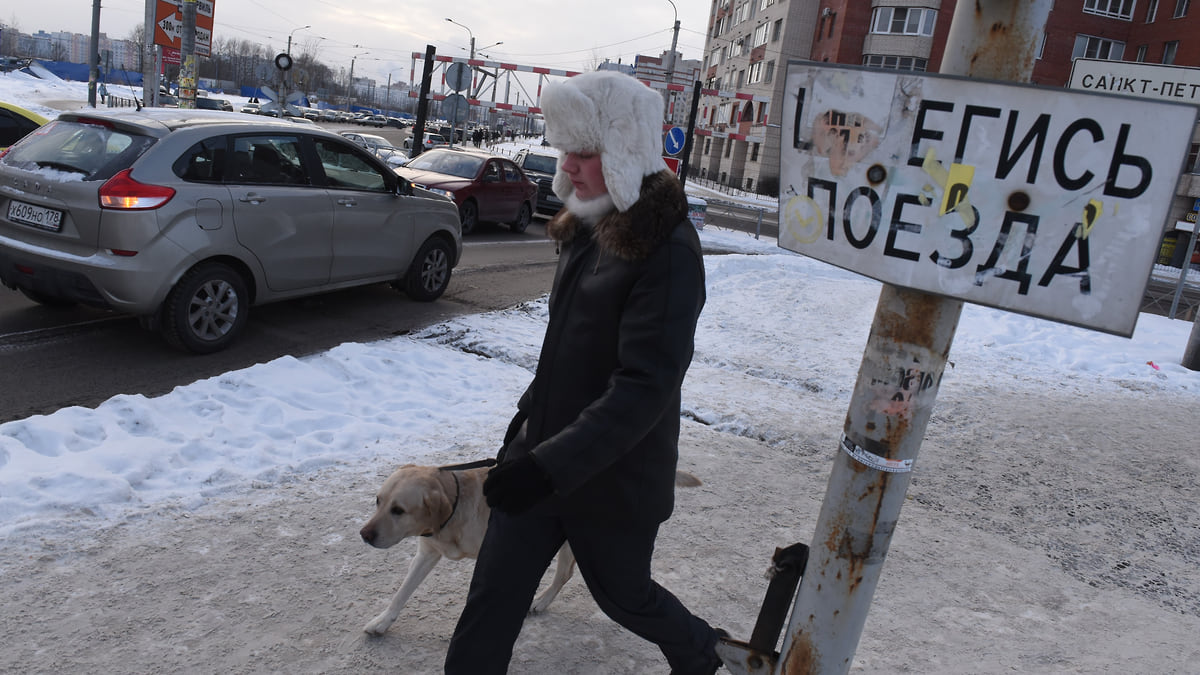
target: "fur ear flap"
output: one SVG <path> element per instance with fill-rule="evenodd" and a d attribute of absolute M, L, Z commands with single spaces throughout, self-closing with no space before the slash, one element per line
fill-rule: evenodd
<path fill-rule="evenodd" d="M 631 76 L 612 71 L 596 71 L 578 75 L 546 87 L 541 104 L 546 121 L 546 138 L 551 145 L 564 152 L 599 152 L 606 186 L 618 211 L 624 212 L 639 199 L 642 179 L 666 168 L 662 158 L 662 96 Z M 569 179 L 559 170 L 553 183 L 554 192 L 565 201 L 575 191 Z"/>

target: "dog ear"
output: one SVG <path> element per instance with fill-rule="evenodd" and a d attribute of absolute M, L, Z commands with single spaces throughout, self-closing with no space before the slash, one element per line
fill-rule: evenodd
<path fill-rule="evenodd" d="M 452 506 L 450 501 L 442 490 L 430 490 L 426 492 L 423 501 L 423 505 L 429 517 L 431 527 L 438 527 L 450 517 Z"/>

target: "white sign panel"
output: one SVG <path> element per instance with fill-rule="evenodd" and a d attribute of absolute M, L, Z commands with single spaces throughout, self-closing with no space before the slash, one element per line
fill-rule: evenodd
<path fill-rule="evenodd" d="M 891 284 L 1121 335 L 1131 336 L 1196 118 L 1194 106 L 952 77 L 793 62 L 788 67 L 782 123 L 779 245 Z"/>

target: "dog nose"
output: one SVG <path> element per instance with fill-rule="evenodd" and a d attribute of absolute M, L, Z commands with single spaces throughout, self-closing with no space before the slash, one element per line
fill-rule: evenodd
<path fill-rule="evenodd" d="M 364 542 L 372 545 L 377 535 L 374 529 L 368 526 L 364 526 L 360 531 L 360 535 Z"/>

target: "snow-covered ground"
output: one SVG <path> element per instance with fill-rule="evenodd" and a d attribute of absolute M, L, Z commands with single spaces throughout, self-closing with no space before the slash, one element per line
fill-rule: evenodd
<path fill-rule="evenodd" d="M 470 565 L 443 563 L 386 638 L 367 641 L 358 628 L 385 604 L 412 544 L 381 554 L 354 540 L 380 480 L 397 464 L 463 462 L 492 454 L 535 364 L 546 317 L 545 298 L 505 310 L 455 319 L 412 335 L 366 344 L 349 343 L 305 359 L 286 357 L 190 384 L 153 399 L 130 391 L 93 408 L 73 407 L 0 425 L 0 585 L 8 595 L 0 670 L 29 673 L 70 667 L 87 672 L 440 672 L 440 658 L 462 598 Z M 1143 314 L 1131 340 L 975 306 L 962 313 L 939 400 L 855 664 L 867 672 L 1196 672 L 1200 627 L 1200 530 L 1194 514 L 1200 491 L 1195 414 L 1200 408 L 1200 375 L 1179 365 L 1192 324 Z M 665 527 L 655 572 L 695 610 L 747 639 L 766 583 L 760 577 L 773 549 L 810 536 L 874 311 L 880 284 L 746 236 L 707 228 L 700 233 L 707 255 L 708 300 L 698 328 L 696 357 L 684 387 L 685 428 L 680 462 L 706 485 L 679 494 L 677 514 Z M 631 673 L 664 668 L 655 652 L 602 618 L 577 580 L 546 616 L 527 622 L 513 673 Z M 38 102 L 79 96 L 73 85 L 27 82 L 12 74 L 0 77 L 0 98 L 45 112 Z"/>

